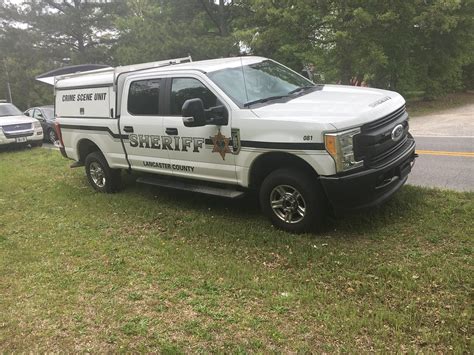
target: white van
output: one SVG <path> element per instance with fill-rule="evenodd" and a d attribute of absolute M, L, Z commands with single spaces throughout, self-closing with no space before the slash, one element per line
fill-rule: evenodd
<path fill-rule="evenodd" d="M 263 211 L 277 227 L 294 232 L 301 232 L 320 225 L 327 211 L 337 212 L 378 205 L 395 193 L 406 181 L 415 158 L 415 141 L 408 131 L 408 118 L 403 97 L 394 92 L 376 89 L 334 85 L 317 85 L 290 69 L 270 59 L 251 56 L 193 62 L 188 58 L 97 70 L 57 77 L 55 81 L 55 110 L 63 155 L 75 161 L 73 167 L 84 166 L 90 183 L 99 192 L 114 192 L 120 187 L 120 170 L 147 172 L 138 181 L 144 183 L 234 198 L 240 197 L 248 189 L 258 190 Z"/>

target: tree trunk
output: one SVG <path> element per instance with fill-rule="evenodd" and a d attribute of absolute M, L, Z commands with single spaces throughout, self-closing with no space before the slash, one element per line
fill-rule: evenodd
<path fill-rule="evenodd" d="M 219 22 L 220 32 L 223 37 L 227 36 L 228 35 L 228 31 L 227 26 L 225 14 L 225 5 L 224 1 L 226 0 L 219 0 Z"/>

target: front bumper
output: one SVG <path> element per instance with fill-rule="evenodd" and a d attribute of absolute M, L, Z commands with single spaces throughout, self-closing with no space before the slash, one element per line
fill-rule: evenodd
<path fill-rule="evenodd" d="M 330 203 L 336 213 L 373 207 L 381 204 L 392 196 L 395 192 L 399 190 L 406 181 L 410 172 L 416 157 L 415 150 L 415 141 L 411 138 L 410 144 L 405 151 L 392 161 L 382 167 L 370 169 L 343 176 L 320 176 L 320 180 Z"/>
<path fill-rule="evenodd" d="M 2 133 L 4 132 L 0 132 L 0 147 L 21 146 L 21 145 L 36 144 L 42 143 L 43 139 L 43 135 L 42 131 L 35 131 L 34 133 L 30 135 L 25 137 L 12 138 L 8 138 Z"/>

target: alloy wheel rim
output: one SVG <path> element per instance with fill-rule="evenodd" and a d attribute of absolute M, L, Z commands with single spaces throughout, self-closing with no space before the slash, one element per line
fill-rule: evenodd
<path fill-rule="evenodd" d="M 304 218 L 306 214 L 306 203 L 301 193 L 295 188 L 289 185 L 279 185 L 274 188 L 270 194 L 270 204 L 273 211 L 278 218 L 284 222 L 290 224 L 300 223 Z"/>
<path fill-rule="evenodd" d="M 95 185 L 101 188 L 105 186 L 106 182 L 105 172 L 100 164 L 96 162 L 92 162 L 89 167 L 90 175 Z"/>

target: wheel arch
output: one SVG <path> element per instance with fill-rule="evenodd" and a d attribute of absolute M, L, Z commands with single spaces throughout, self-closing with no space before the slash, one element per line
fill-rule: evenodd
<path fill-rule="evenodd" d="M 318 179 L 319 175 L 313 167 L 306 161 L 302 158 L 293 154 L 285 152 L 268 152 L 257 157 L 252 163 L 249 170 L 249 187 L 256 190 L 261 184 L 265 178 L 267 176 L 272 172 L 280 168 L 294 168 L 307 173 L 316 179 Z"/>
<path fill-rule="evenodd" d="M 78 162 L 85 163 L 86 156 L 93 152 L 96 151 L 102 152 L 98 145 L 91 140 L 87 138 L 82 139 L 77 142 Z"/>

